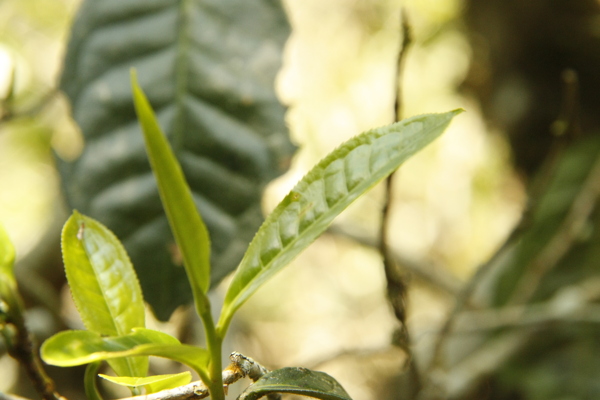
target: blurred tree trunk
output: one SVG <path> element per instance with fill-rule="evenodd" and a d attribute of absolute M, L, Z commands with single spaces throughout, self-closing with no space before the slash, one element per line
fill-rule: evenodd
<path fill-rule="evenodd" d="M 561 85 L 561 74 L 567 69 L 573 69 L 579 77 L 580 88 L 578 109 L 582 133 L 598 131 L 600 122 L 600 2 L 592 0 L 465 0 L 465 18 L 474 52 L 473 64 L 468 78 L 464 86 L 467 91 L 473 92 L 481 102 L 483 111 L 489 121 L 507 132 L 514 155 L 515 164 L 527 177 L 536 171 L 547 152 L 552 139 L 550 127 L 564 108 L 565 97 Z"/>

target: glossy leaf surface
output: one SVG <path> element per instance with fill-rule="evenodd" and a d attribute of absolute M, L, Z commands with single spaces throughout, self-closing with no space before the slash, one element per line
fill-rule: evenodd
<path fill-rule="evenodd" d="M 133 328 L 145 326 L 145 310 L 141 290 L 134 270 L 125 250 L 113 233 L 100 223 L 75 211 L 65 224 L 62 234 L 62 250 L 66 273 L 73 298 L 82 319 L 87 329 L 96 334 L 111 336 L 125 335 Z M 111 360 L 111 366 L 119 375 L 134 376 L 145 376 L 147 369 L 147 359 L 139 358 L 133 360 Z"/>
<path fill-rule="evenodd" d="M 44 343 L 41 348 L 41 355 L 44 361 L 49 364 L 63 367 L 80 365 L 98 361 L 110 360 L 121 357 L 136 358 L 135 356 L 156 356 L 171 359 L 185 364 L 198 371 L 204 371 L 209 358 L 207 350 L 198 347 L 181 344 L 177 339 L 164 333 L 139 327 L 131 333 L 123 336 L 111 337 L 104 337 L 89 331 L 64 331 L 53 336 Z"/>
<path fill-rule="evenodd" d="M 60 162 L 60 169 L 69 206 L 104 223 L 122 240 L 138 273 L 147 300 L 161 319 L 167 319 L 177 306 L 189 302 L 192 298 L 185 272 L 181 265 L 145 152 L 143 139 L 133 106 L 129 72 L 136 67 L 140 81 L 174 150 L 192 190 L 195 202 L 210 232 L 212 241 L 212 285 L 237 266 L 247 245 L 263 220 L 260 202 L 264 185 L 286 170 L 293 147 L 289 141 L 284 120 L 284 107 L 278 102 L 273 89 L 275 76 L 281 64 L 281 51 L 290 31 L 280 1 L 212 0 L 198 1 L 182 0 L 84 0 L 74 23 L 65 61 L 61 87 L 70 100 L 74 117 L 86 139 L 82 156 L 73 162 Z"/>
<path fill-rule="evenodd" d="M 119 385 L 131 387 L 145 387 L 147 394 L 169 389 L 176 387 L 185 385 L 191 382 L 193 375 L 188 371 L 176 374 L 170 374 L 156 375 L 142 378 L 136 377 L 119 377 L 109 376 L 102 374 L 98 374 L 102 378 Z"/>
<path fill-rule="evenodd" d="M 191 193 L 179 164 L 173 153 L 167 140 L 157 122 L 153 111 L 146 97 L 138 84 L 134 71 L 132 71 L 132 87 L 136 111 L 143 131 L 149 158 L 157 182 L 160 195 L 171 229 L 174 234 L 178 248 L 182 255 L 184 264 L 192 289 L 196 304 L 200 311 L 204 311 L 208 303 L 205 295 L 208 290 L 210 282 L 210 241 L 207 229 L 195 206 Z"/>
<path fill-rule="evenodd" d="M 273 371 L 263 376 L 253 384 L 246 389 L 237 400 L 256 400 L 271 393 L 286 393 L 307 396 L 324 400 L 352 400 L 340 384 L 332 377 L 325 373 L 304 368 L 298 368 L 288 367 Z"/>
<path fill-rule="evenodd" d="M 267 280 L 282 268 L 326 230 L 335 217 L 357 198 L 396 169 L 407 159 L 440 135 L 450 123 L 451 119 L 463 110 L 456 110 L 443 114 L 432 114 L 413 117 L 388 126 L 366 132 L 346 142 L 316 165 L 290 192 L 268 217 L 253 239 L 240 265 L 227 292 L 219 326 L 225 331 L 234 312 Z"/>

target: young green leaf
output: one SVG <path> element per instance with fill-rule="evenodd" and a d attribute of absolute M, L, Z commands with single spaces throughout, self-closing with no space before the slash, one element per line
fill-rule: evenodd
<path fill-rule="evenodd" d="M 206 367 L 210 356 L 206 349 L 182 344 L 175 338 L 167 334 L 161 332 L 143 328 L 135 328 L 130 334 L 112 337 L 104 337 L 96 333 L 88 331 L 64 331 L 57 334 L 45 341 L 41 348 L 41 357 L 48 364 L 64 367 L 80 365 L 98 361 L 111 360 L 122 357 L 133 359 L 140 358 L 132 356 L 157 356 L 171 359 L 190 366 L 202 376 L 206 376 Z"/>
<path fill-rule="evenodd" d="M 223 337 L 234 313 L 258 288 L 324 232 L 335 217 L 357 198 L 400 166 L 404 161 L 438 137 L 461 110 L 455 110 L 442 114 L 430 114 L 413 117 L 388 126 L 366 132 L 348 141 L 322 160 L 303 178 L 266 219 L 248 248 L 238 268 L 226 295 L 218 329 Z"/>
<path fill-rule="evenodd" d="M 176 374 L 169 374 L 157 375 L 143 378 L 135 377 L 116 377 L 99 374 L 99 376 L 106 380 L 123 386 L 134 387 L 145 387 L 146 391 L 146 394 L 155 393 L 162 390 L 165 390 L 185 385 L 191 382 L 193 375 L 188 371 Z"/>
<path fill-rule="evenodd" d="M 352 400 L 340 384 L 332 377 L 325 373 L 304 368 L 299 368 L 287 367 L 270 372 L 264 375 L 258 380 L 244 391 L 238 398 L 238 400 L 256 400 L 269 394 L 278 393 L 286 393 L 307 396 L 324 400 Z"/>
<path fill-rule="evenodd" d="M 125 250 L 118 239 L 104 225 L 75 211 L 64 226 L 62 234 L 62 248 L 66 274 L 75 304 L 87 329 L 96 334 L 111 336 L 126 335 L 132 328 L 145 326 L 145 309 L 141 291 L 136 275 Z M 148 365 L 147 358 L 139 357 L 134 359 L 120 360 L 112 360 L 110 364 L 117 374 L 129 376 L 145 376 Z"/>
<path fill-rule="evenodd" d="M 104 226 L 95 220 L 74 211 L 64 226 L 62 234 L 62 248 L 67 278 L 76 306 L 87 329 L 98 334 L 113 336 L 129 333 L 132 328 L 145 326 L 145 312 L 142 294 L 136 275 L 125 250 L 117 238 Z"/>
<path fill-rule="evenodd" d="M 206 295 L 210 282 L 210 241 L 208 232 L 193 200 L 192 195 L 180 166 L 170 146 L 157 121 L 153 111 L 145 95 L 137 82 L 135 71 L 131 70 L 131 77 L 133 96 L 136 110 L 142 129 L 151 166 L 157 181 L 160 197 L 176 241 L 182 256 L 185 268 L 192 287 L 195 303 L 199 313 L 204 312 L 208 306 Z"/>

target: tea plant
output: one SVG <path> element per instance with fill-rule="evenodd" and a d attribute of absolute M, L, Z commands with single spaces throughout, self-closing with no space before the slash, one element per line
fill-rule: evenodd
<path fill-rule="evenodd" d="M 290 192 L 267 218 L 250 243 L 227 291 L 219 319 L 214 322 L 207 294 L 210 282 L 210 241 L 208 232 L 195 206 L 183 173 L 145 95 L 132 72 L 132 88 L 135 107 L 143 132 L 148 156 L 158 185 L 160 196 L 192 289 L 196 311 L 203 323 L 207 347 L 187 345 L 167 334 L 146 328 L 142 293 L 132 265 L 120 241 L 105 226 L 75 210 L 64 226 L 62 234 L 62 250 L 68 282 L 76 305 L 87 330 L 60 332 L 46 341 L 41 348 L 41 356 L 46 363 L 63 367 L 88 364 L 85 382 L 87 396 L 92 399 L 101 399 L 95 384 L 99 364 L 106 360 L 118 377 L 105 377 L 113 382 L 130 387 L 133 395 L 142 394 L 142 387 L 147 394 L 188 384 L 192 376 L 188 373 L 146 377 L 149 356 L 164 357 L 185 364 L 197 372 L 206 388 L 193 383 L 192 392 L 197 399 L 209 395 L 215 400 L 225 399 L 227 385 L 245 375 L 256 381 L 239 397 L 249 400 L 273 393 L 293 393 L 325 399 L 349 399 L 348 395 L 335 379 L 323 373 L 300 368 L 284 368 L 269 372 L 249 358 L 236 353 L 232 354 L 232 364 L 224 372 L 221 363 L 222 344 L 234 314 L 257 289 L 322 234 L 337 215 L 356 199 L 399 167 L 404 161 L 438 137 L 461 110 L 413 117 L 391 125 L 366 132 L 344 143 L 315 166 Z M 3 250 L 0 261 L 3 332 L 9 343 L 12 339 L 6 327 L 22 320 L 16 291 L 12 276 L 13 252 Z M 13 249 L 5 235 L 1 235 L 3 249 Z"/>

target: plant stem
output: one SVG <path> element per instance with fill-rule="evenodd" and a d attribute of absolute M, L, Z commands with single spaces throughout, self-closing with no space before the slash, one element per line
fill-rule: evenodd
<path fill-rule="evenodd" d="M 22 365 L 33 384 L 33 386 L 39 394 L 45 400 L 65 400 L 55 389 L 54 383 L 50 377 L 46 374 L 36 348 L 33 338 L 23 323 L 14 325 L 15 331 L 11 341 L 7 341 L 9 355 L 18 361 Z"/>
<path fill-rule="evenodd" d="M 225 396 L 222 375 L 222 364 L 221 360 L 222 346 L 222 338 L 217 334 L 209 306 L 204 312 L 200 314 L 204 325 L 207 347 L 210 353 L 209 376 L 209 380 L 204 383 L 208 386 L 211 397 L 211 400 L 224 400 Z"/>

